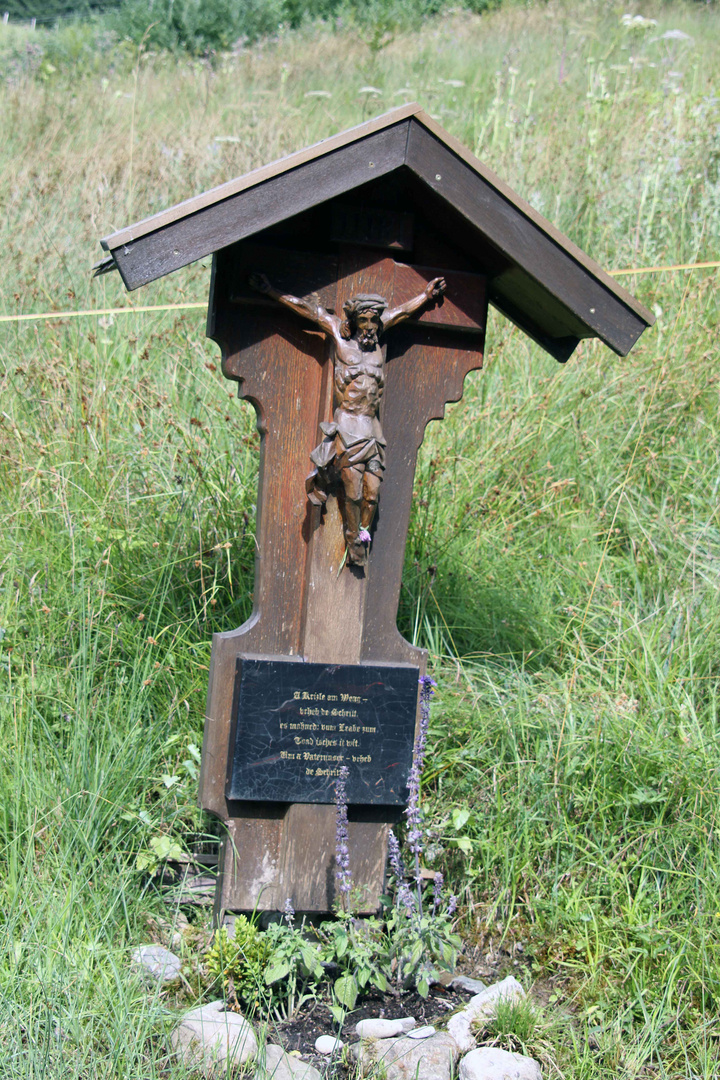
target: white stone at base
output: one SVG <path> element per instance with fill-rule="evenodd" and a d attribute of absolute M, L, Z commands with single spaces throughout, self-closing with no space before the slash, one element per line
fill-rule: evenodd
<path fill-rule="evenodd" d="M 541 1068 L 536 1060 L 519 1054 L 511 1053 L 495 1047 L 483 1047 L 471 1051 L 461 1060 L 459 1068 L 459 1080 L 542 1080 Z"/>

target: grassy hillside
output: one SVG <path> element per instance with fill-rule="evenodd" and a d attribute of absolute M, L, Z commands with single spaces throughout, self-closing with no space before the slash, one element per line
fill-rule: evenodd
<path fill-rule="evenodd" d="M 621 279 L 659 318 L 627 360 L 588 343 L 562 368 L 494 313 L 484 372 L 468 377 L 465 398 L 428 431 L 420 462 L 400 613 L 402 632 L 430 649 L 438 682 L 426 798 L 435 861 L 461 894 L 460 928 L 477 958 L 522 943 L 523 977 L 550 1006 L 537 1036 L 567 1078 L 716 1076 L 720 987 L 718 865 L 719 438 L 717 270 L 633 275 Z M 0 324 L 0 1070 L 5 1077 L 175 1077 L 163 1035 L 171 1002 L 143 990 L 128 970 L 129 948 L 146 938 L 146 916 L 165 911 L 154 886 L 136 868 L 136 856 L 164 835 L 186 847 L 207 827 L 194 803 L 212 631 L 237 626 L 250 612 L 258 441 L 252 416 L 219 374 L 217 348 L 204 340 L 202 311 Z M 720 258 L 720 28 L 714 7 L 668 3 L 641 10 L 658 25 L 624 24 L 615 5 L 550 3 L 438 19 L 374 52 L 354 34 L 301 30 L 210 62 L 174 60 L 113 42 L 0 28 L 1 314 L 127 304 L 117 277 L 89 278 L 100 235 L 407 100 L 417 100 L 562 230 L 609 269 Z M 131 298 L 146 304 L 206 299 L 209 269 L 198 263 Z"/>

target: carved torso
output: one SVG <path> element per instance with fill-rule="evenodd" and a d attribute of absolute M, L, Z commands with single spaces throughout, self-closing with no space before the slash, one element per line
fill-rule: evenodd
<path fill-rule="evenodd" d="M 334 404 L 336 419 L 345 418 L 365 418 L 376 423 L 367 426 L 375 428 L 385 384 L 385 358 L 384 349 L 379 345 L 372 351 L 363 351 L 356 341 L 351 340 L 336 344 L 334 362 Z"/>

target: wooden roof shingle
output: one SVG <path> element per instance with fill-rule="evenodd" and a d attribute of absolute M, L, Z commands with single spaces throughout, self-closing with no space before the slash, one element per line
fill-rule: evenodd
<path fill-rule="evenodd" d="M 626 355 L 655 317 L 573 243 L 513 191 L 417 105 L 407 105 L 221 185 L 108 236 L 100 242 L 110 256 L 99 265 L 100 272 L 117 267 L 127 288 L 132 290 L 239 241 L 245 240 L 311 209 L 391 174 L 401 174 L 420 191 L 430 213 L 451 213 L 463 251 L 488 279 L 489 301 L 559 360 L 566 360 L 582 338 L 597 337 L 620 355 Z"/>

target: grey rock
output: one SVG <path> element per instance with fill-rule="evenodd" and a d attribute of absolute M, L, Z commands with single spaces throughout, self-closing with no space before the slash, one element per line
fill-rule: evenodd
<path fill-rule="evenodd" d="M 258 1045 L 252 1025 L 238 1013 L 227 1011 L 224 1001 L 216 1001 L 188 1012 L 171 1035 L 171 1041 L 173 1048 L 186 1065 L 200 1070 L 204 1076 L 209 1078 L 226 1073 L 228 1064 L 240 1065 L 256 1057 Z"/>
<path fill-rule="evenodd" d="M 162 945 L 144 945 L 135 949 L 132 954 L 133 963 L 138 967 L 145 978 L 156 981 L 162 984 L 173 982 L 179 977 L 182 964 L 180 958 Z"/>
<path fill-rule="evenodd" d="M 381 1040 L 364 1040 L 350 1048 L 351 1052 L 358 1064 L 360 1076 L 370 1075 L 379 1067 L 387 1080 L 450 1080 L 458 1053 L 458 1046 L 447 1033 L 437 1033 L 430 1038 L 418 1042 L 406 1037 Z"/>
<path fill-rule="evenodd" d="M 330 1035 L 322 1035 L 317 1038 L 315 1042 L 315 1049 L 320 1053 L 324 1055 L 329 1055 L 343 1048 L 345 1044 L 340 1039 Z"/>
<path fill-rule="evenodd" d="M 430 1037 L 436 1033 L 436 1029 L 432 1026 L 426 1025 L 419 1028 L 415 1028 L 407 1033 L 407 1037 L 416 1040 L 422 1040 Z"/>
<path fill-rule="evenodd" d="M 492 1047 L 483 1047 L 470 1052 L 460 1061 L 459 1074 L 460 1080 L 542 1080 L 542 1074 L 538 1062 L 531 1058 Z"/>
<path fill-rule="evenodd" d="M 468 991 L 473 994 L 477 994 L 483 991 L 487 988 L 487 984 L 481 980 L 472 978 L 462 975 L 453 978 L 449 984 L 451 989 Z"/>
<path fill-rule="evenodd" d="M 450 1017 L 447 1023 L 447 1032 L 455 1041 L 461 1053 L 466 1053 L 474 1049 L 476 1044 L 471 1029 L 471 1016 L 464 1010 Z"/>
<path fill-rule="evenodd" d="M 502 1000 L 519 1001 L 525 997 L 525 992 L 515 977 L 509 976 L 500 982 L 493 984 L 471 998 L 464 1008 L 449 1019 L 447 1025 L 447 1031 L 456 1042 L 461 1052 L 466 1053 L 474 1049 L 476 1045 L 472 1030 L 472 1025 L 483 1019 L 489 1019 L 496 1014 L 498 1002 Z"/>
<path fill-rule="evenodd" d="M 411 1016 L 397 1019 L 371 1018 L 359 1021 L 355 1028 L 357 1035 L 364 1039 L 385 1039 L 404 1034 L 413 1028 L 417 1022 Z"/>
<path fill-rule="evenodd" d="M 525 998 L 525 992 L 520 983 L 513 976 L 509 976 L 500 982 L 493 984 L 471 998 L 465 1007 L 465 1012 L 470 1014 L 472 1019 L 489 1018 L 495 1015 L 497 1008 L 498 1002 L 507 1000 L 516 1002 Z"/>
<path fill-rule="evenodd" d="M 269 1043 L 265 1048 L 263 1058 L 254 1075 L 254 1080 L 322 1080 L 321 1073 L 310 1064 L 284 1051 L 282 1047 Z"/>

